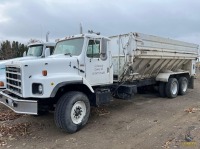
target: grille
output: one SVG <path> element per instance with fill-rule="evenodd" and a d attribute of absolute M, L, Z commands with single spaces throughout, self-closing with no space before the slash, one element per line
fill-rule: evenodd
<path fill-rule="evenodd" d="M 21 75 L 21 69 L 17 67 L 6 67 L 6 74 L 7 88 L 9 91 L 20 96 L 21 96 L 22 92 L 22 88 Z"/>

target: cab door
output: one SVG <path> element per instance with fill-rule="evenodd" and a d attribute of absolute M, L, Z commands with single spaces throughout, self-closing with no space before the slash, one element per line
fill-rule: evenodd
<path fill-rule="evenodd" d="M 101 53 L 102 43 L 101 45 L 102 39 L 88 39 L 88 43 L 87 45 L 85 62 L 86 68 L 86 78 L 89 83 L 94 86 L 95 85 L 108 84 L 111 82 L 110 79 L 110 66 L 109 68 L 110 62 L 108 56 L 108 51 L 102 55 Z"/>

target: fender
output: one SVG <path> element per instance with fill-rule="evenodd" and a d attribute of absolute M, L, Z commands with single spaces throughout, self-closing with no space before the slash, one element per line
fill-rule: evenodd
<path fill-rule="evenodd" d="M 51 97 L 55 97 L 56 94 L 59 89 L 60 88 L 67 85 L 76 84 L 84 84 L 89 88 L 92 93 L 94 93 L 94 91 L 90 84 L 88 82 L 85 78 L 82 78 L 82 80 L 74 81 L 70 81 L 62 82 L 56 85 L 53 90 L 50 96 Z"/>
<path fill-rule="evenodd" d="M 189 74 L 189 72 L 187 71 L 183 72 L 169 72 L 163 73 L 159 73 L 156 78 L 156 81 L 167 82 L 168 82 L 168 80 L 171 75 L 184 74 Z"/>
<path fill-rule="evenodd" d="M 89 88 L 92 93 L 94 93 L 94 91 L 92 87 L 89 83 L 85 78 L 81 78 L 83 79 L 83 84 L 84 84 Z"/>

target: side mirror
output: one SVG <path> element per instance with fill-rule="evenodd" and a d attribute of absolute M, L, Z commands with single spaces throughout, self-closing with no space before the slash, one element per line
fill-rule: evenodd
<path fill-rule="evenodd" d="M 101 42 L 101 46 L 100 57 L 102 60 L 106 60 L 107 58 L 107 44 L 108 40 L 104 38 L 102 38 Z"/>
<path fill-rule="evenodd" d="M 51 56 L 50 55 L 50 48 L 46 48 L 45 51 L 45 57 Z"/>
<path fill-rule="evenodd" d="M 28 56 L 27 55 L 26 51 L 24 51 L 23 56 L 24 57 Z"/>

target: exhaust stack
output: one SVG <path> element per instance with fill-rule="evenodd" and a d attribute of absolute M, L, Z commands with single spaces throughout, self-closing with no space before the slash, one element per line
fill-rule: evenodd
<path fill-rule="evenodd" d="M 49 36 L 50 32 L 48 31 L 46 34 L 46 42 L 49 42 Z"/>
<path fill-rule="evenodd" d="M 80 25 L 80 34 L 83 34 L 83 30 L 81 22 Z"/>

